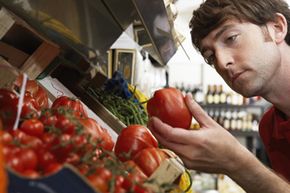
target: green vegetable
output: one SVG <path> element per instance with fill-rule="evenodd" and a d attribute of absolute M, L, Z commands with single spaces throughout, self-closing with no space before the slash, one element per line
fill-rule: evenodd
<path fill-rule="evenodd" d="M 126 99 L 125 99 L 110 92 L 104 90 L 100 88 L 98 89 L 88 88 L 88 92 L 94 96 L 99 101 L 113 114 L 121 121 L 128 126 L 134 124 L 146 125 L 146 124 L 148 120 L 148 116 L 145 110 L 141 104 L 134 101 L 134 98 Z"/>

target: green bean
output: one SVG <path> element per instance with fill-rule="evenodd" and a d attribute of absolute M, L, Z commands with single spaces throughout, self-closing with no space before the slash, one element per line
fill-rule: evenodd
<path fill-rule="evenodd" d="M 140 103 L 133 102 L 133 98 L 127 99 L 122 98 L 113 94 L 100 89 L 95 89 L 89 88 L 88 91 L 96 98 L 113 114 L 121 121 L 126 125 L 137 124 L 145 125 L 148 119 L 147 114 L 143 108 Z"/>

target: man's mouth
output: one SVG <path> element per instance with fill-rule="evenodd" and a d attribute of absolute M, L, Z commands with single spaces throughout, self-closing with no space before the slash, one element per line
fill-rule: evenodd
<path fill-rule="evenodd" d="M 243 72 L 235 73 L 231 78 L 232 85 L 235 83 L 240 76 L 240 75 L 244 73 L 244 70 Z"/>

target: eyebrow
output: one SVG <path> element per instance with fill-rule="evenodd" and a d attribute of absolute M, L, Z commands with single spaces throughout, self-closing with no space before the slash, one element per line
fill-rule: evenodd
<path fill-rule="evenodd" d="M 214 39 L 215 40 L 219 38 L 225 31 L 234 26 L 234 24 L 229 24 L 222 26 L 220 30 L 215 34 Z M 205 47 L 201 49 L 201 53 L 203 56 L 204 52 L 209 48 Z"/>

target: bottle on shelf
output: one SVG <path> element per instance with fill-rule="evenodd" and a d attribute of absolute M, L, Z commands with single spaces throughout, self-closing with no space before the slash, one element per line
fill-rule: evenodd
<path fill-rule="evenodd" d="M 227 93 L 226 94 L 226 104 L 233 104 L 232 101 L 232 94 L 233 93 L 229 92 Z"/>
<path fill-rule="evenodd" d="M 230 109 L 227 109 L 225 112 L 224 124 L 224 128 L 228 130 L 230 129 L 231 125 L 231 113 Z"/>
<path fill-rule="evenodd" d="M 230 127 L 231 130 L 237 130 L 237 110 L 232 110 L 231 112 Z"/>
<path fill-rule="evenodd" d="M 214 108 L 214 120 L 217 122 L 219 122 L 220 112 L 220 110 L 216 108 L 215 110 Z"/>
<path fill-rule="evenodd" d="M 244 117 L 243 112 L 241 109 L 237 114 L 237 126 L 236 124 L 237 130 L 240 130 L 241 131 L 243 127 L 243 115 Z"/>
<path fill-rule="evenodd" d="M 221 85 L 219 85 L 220 97 L 220 103 L 222 104 L 226 104 L 226 94 L 223 90 L 223 86 Z"/>
<path fill-rule="evenodd" d="M 253 124 L 252 126 L 253 117 L 251 113 L 248 113 L 246 117 L 247 127 L 246 131 L 247 129 L 247 131 L 251 130 L 249 131 L 253 130 Z"/>
<path fill-rule="evenodd" d="M 215 84 L 214 86 L 213 84 L 213 103 L 216 104 L 220 104 L 220 87 L 219 86 Z"/>
<path fill-rule="evenodd" d="M 206 96 L 206 103 L 209 104 L 213 104 L 213 86 L 212 85 L 208 85 Z"/>
<path fill-rule="evenodd" d="M 243 120 L 242 125 L 242 131 L 247 131 L 248 129 L 248 125 L 247 116 L 246 115 L 242 117 L 242 122 Z"/>
<path fill-rule="evenodd" d="M 225 110 L 224 109 L 220 109 L 219 117 L 218 122 L 223 128 L 224 126 L 225 114 Z"/>
<path fill-rule="evenodd" d="M 237 93 L 232 93 L 232 103 L 230 104 L 237 105 L 239 104 L 239 97 Z"/>
<path fill-rule="evenodd" d="M 258 131 L 259 129 L 259 119 L 257 115 L 255 114 L 253 114 L 252 125 L 252 130 L 254 131 Z"/>
<path fill-rule="evenodd" d="M 209 109 L 208 114 L 213 120 L 214 118 L 214 110 L 213 109 Z"/>

